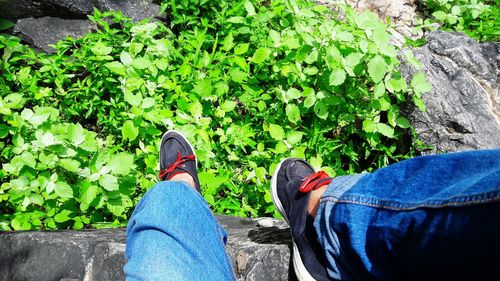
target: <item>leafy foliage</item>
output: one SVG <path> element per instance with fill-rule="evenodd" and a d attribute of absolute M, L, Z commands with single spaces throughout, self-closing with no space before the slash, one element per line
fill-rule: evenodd
<path fill-rule="evenodd" d="M 0 229 L 75 228 L 94 226 L 123 225 L 140 196 L 156 182 L 158 145 L 162 132 L 171 129 L 182 131 L 194 144 L 200 165 L 200 177 L 204 196 L 216 212 L 243 216 L 276 215 L 268 189 L 270 174 L 281 159 L 290 156 L 306 158 L 317 168 L 322 168 L 334 175 L 372 170 L 415 154 L 408 140 L 411 130 L 408 120 L 400 114 L 399 107 L 411 99 L 422 106 L 421 93 L 430 90 L 423 73 L 418 73 L 409 85 L 396 69 L 399 63 L 384 24 L 368 11 L 358 15 L 348 7 L 340 7 L 344 18 L 340 21 L 338 13 L 306 1 L 220 1 L 186 0 L 165 2 L 162 8 L 169 16 L 169 26 L 156 22 L 133 23 L 119 14 L 95 12 L 91 19 L 98 25 L 98 30 L 78 40 L 67 39 L 57 44 L 55 54 L 36 53 L 22 44 L 15 37 L 0 36 L 2 59 L 0 66 L 0 143 L 2 168 L 0 172 Z"/>
<path fill-rule="evenodd" d="M 424 14 L 430 19 L 420 22 L 420 28 L 432 28 L 432 23 L 437 22 L 442 25 L 442 29 L 449 30 L 460 31 L 465 33 L 471 37 L 481 41 L 500 41 L 500 10 L 500 0 L 425 0 L 423 3 L 425 7 Z"/>

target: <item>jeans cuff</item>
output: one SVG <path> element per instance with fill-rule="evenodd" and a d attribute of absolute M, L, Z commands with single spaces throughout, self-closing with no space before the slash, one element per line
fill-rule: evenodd
<path fill-rule="evenodd" d="M 331 183 L 328 186 L 325 192 L 322 196 L 320 200 L 320 207 L 326 203 L 334 203 L 339 200 L 339 198 L 356 184 L 365 176 L 370 173 L 360 173 L 362 174 L 357 174 L 337 177 L 333 179 Z"/>

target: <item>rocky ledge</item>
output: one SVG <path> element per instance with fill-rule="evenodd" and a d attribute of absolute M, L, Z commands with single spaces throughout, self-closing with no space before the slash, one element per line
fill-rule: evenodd
<path fill-rule="evenodd" d="M 416 58 L 421 62 L 422 66 L 419 70 L 423 71 L 432 87 L 431 92 L 424 94 L 423 99 L 427 109 L 424 113 L 413 107 L 406 113 L 409 118 L 419 137 L 424 143 L 432 146 L 431 153 L 477 149 L 500 148 L 500 45 L 496 43 L 479 43 L 463 34 L 438 31 L 429 34 L 426 38 L 429 43 L 412 51 Z M 411 75 L 418 69 L 404 62 L 401 66 L 401 71 L 409 82 Z M 407 51 L 403 49 L 401 56 Z"/>
<path fill-rule="evenodd" d="M 124 280 L 123 266 L 126 261 L 124 253 L 125 249 L 125 229 L 109 229 L 78 231 L 50 231 L 6 232 L 0 234 L 0 281 L 61 281 L 92 280 L 97 281 Z M 218 219 L 225 227 L 229 235 L 227 249 L 231 257 L 238 280 L 295 280 L 292 267 L 289 263 L 291 242 L 289 231 L 284 221 L 269 218 L 249 219 L 218 215 Z"/>
<path fill-rule="evenodd" d="M 95 29 L 95 25 L 87 17 L 93 14 L 94 8 L 103 11 L 120 11 L 126 16 L 130 18 L 134 21 L 140 21 L 148 18 L 165 19 L 165 14 L 160 15 L 160 6 L 151 0 L 42 0 L 0 0 L 0 18 L 6 18 L 16 22 L 12 33 L 25 41 L 37 50 L 43 51 L 49 53 L 56 51 L 50 46 L 67 37 L 79 38 Z"/>

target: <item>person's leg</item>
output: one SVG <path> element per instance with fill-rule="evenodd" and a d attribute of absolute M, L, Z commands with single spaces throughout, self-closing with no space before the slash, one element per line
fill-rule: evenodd
<path fill-rule="evenodd" d="M 500 258 L 500 149 L 445 154 L 413 158 L 378 170 L 373 173 L 334 178 L 322 197 L 316 214 L 315 227 L 318 239 L 325 253 L 330 278 L 346 280 L 472 280 L 498 280 L 496 267 Z"/>
<path fill-rule="evenodd" d="M 127 235 L 126 256 L 128 261 L 124 268 L 127 280 L 234 280 L 231 264 L 225 250 L 226 233 L 211 212 L 203 197 L 193 188 L 182 182 L 164 181 L 153 186 L 144 196 L 136 207 L 127 227 Z"/>
<path fill-rule="evenodd" d="M 127 281 L 138 280 L 145 281 L 152 280 L 235 280 L 230 260 L 225 250 L 225 244 L 227 240 L 226 232 L 211 212 L 207 203 L 200 193 L 200 185 L 196 168 L 196 158 L 193 147 L 181 133 L 174 131 L 170 131 L 163 135 L 161 142 L 159 162 L 161 171 L 158 177 L 163 181 L 155 185 L 145 194 L 136 207 L 128 223 L 127 230 L 126 257 L 128 261 L 124 268 Z"/>

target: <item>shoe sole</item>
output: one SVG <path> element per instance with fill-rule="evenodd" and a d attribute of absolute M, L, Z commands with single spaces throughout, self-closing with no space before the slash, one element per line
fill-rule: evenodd
<path fill-rule="evenodd" d="M 293 254 L 293 263 L 295 272 L 299 281 L 314 281 L 317 280 L 313 278 L 306 268 L 300 256 L 296 243 L 295 243 L 292 234 Z M 278 196 L 277 189 L 277 175 L 282 165 L 288 158 L 281 161 L 276 168 L 273 174 L 271 181 L 271 194 L 272 200 L 274 204 L 278 211 L 282 216 L 290 227 L 290 222 L 285 214 L 284 209 Z"/>
<path fill-rule="evenodd" d="M 190 148 L 193 152 L 193 154 L 195 157 L 195 164 L 197 168 L 197 157 L 195 151 L 193 147 L 187 138 L 181 132 L 174 130 L 169 130 L 162 135 L 161 142 L 160 142 L 158 150 L 159 150 L 159 155 L 158 160 L 159 158 L 158 165 L 158 169 L 161 170 L 161 166 L 160 165 L 161 161 L 160 156 L 161 158 L 161 146 L 165 137 L 168 133 L 175 133 L 180 135 L 187 143 Z"/>

